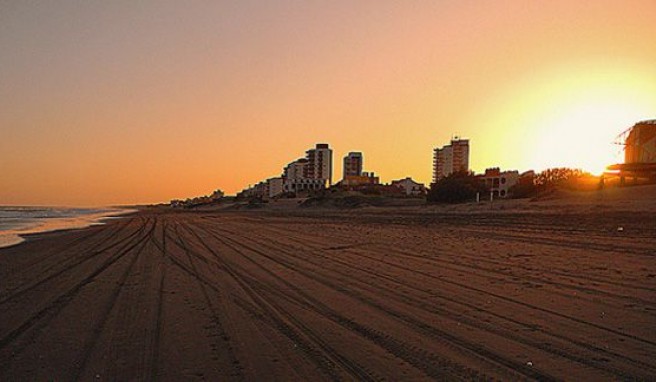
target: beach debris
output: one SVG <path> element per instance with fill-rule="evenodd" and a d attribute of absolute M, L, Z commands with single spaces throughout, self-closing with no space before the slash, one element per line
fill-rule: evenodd
<path fill-rule="evenodd" d="M 530 361 L 529 360 L 526 364 L 527 366 L 532 367 L 533 365 L 534 364 Z"/>
<path fill-rule="evenodd" d="M 617 229 L 618 232 L 623 232 L 624 230 L 625 229 L 621 226 L 620 225 Z"/>

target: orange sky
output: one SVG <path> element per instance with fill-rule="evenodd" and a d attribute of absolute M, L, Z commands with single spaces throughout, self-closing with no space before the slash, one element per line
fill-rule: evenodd
<path fill-rule="evenodd" d="M 304 2 L 292 1 L 168 1 L 144 2 L 1 2 L 0 12 L 0 205 L 96 205 L 158 202 L 210 193 L 215 187 L 233 193 L 247 185 L 280 174 L 284 165 L 318 142 L 329 142 L 334 149 L 335 178 L 341 177 L 341 158 L 349 151 L 364 151 L 365 169 L 377 172 L 384 181 L 407 176 L 430 183 L 433 147 L 446 144 L 454 133 L 471 139 L 471 166 L 477 172 L 491 166 L 523 170 L 567 165 L 597 172 L 606 164 L 618 160 L 614 137 L 640 119 L 656 118 L 656 1 L 538 2 L 516 1 L 357 1 Z"/>

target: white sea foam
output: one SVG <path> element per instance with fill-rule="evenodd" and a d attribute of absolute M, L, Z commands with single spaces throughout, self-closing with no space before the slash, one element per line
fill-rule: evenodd
<path fill-rule="evenodd" d="M 22 235 L 58 230 L 82 228 L 97 224 L 102 224 L 103 219 L 119 216 L 134 211 L 125 209 L 109 208 L 90 209 L 74 208 L 46 207 L 0 206 L 0 248 L 17 244 L 24 241 Z"/>

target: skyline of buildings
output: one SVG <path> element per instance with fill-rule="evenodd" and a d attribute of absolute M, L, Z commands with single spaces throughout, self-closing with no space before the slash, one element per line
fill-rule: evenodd
<path fill-rule="evenodd" d="M 328 144 L 324 143 L 317 143 L 315 147 L 307 150 L 305 157 L 297 159 L 289 163 L 284 167 L 281 176 L 269 178 L 260 182 L 241 191 L 237 195 L 249 197 L 259 197 L 264 199 L 268 199 L 276 197 L 284 193 L 296 194 L 309 192 L 323 189 L 332 184 L 332 150 Z"/>
<path fill-rule="evenodd" d="M 269 178 L 239 192 L 237 196 L 256 197 L 267 199 L 275 198 L 283 194 L 294 195 L 302 195 L 328 188 L 333 186 L 332 178 L 333 166 L 332 160 L 333 152 L 328 143 L 316 143 L 315 147 L 307 150 L 305 157 L 297 159 L 287 164 L 283 169 L 281 176 Z M 364 156 L 362 152 L 356 151 L 351 151 L 343 158 L 342 179 L 334 185 L 347 190 L 362 190 L 368 187 L 375 187 L 382 186 L 400 190 L 402 195 L 411 196 L 425 195 L 426 189 L 423 183 L 416 182 L 410 176 L 392 181 L 386 185 L 380 185 L 380 179 L 374 172 L 364 171 Z M 469 158 L 469 139 L 452 139 L 451 144 L 434 149 L 435 159 L 434 168 L 440 170 L 440 179 L 459 169 L 468 170 Z"/>
<path fill-rule="evenodd" d="M 265 198 L 274 198 L 284 193 L 297 195 L 307 194 L 333 186 L 332 176 L 333 168 L 333 152 L 328 143 L 317 143 L 314 148 L 308 149 L 305 156 L 287 164 L 284 168 L 281 176 L 270 178 L 242 191 L 237 195 L 257 196 Z M 410 177 L 394 180 L 387 185 L 380 185 L 380 178 L 372 172 L 364 171 L 364 154 L 358 151 L 350 151 L 343 159 L 343 177 L 335 185 L 347 190 L 362 190 L 368 187 L 383 186 L 393 186 L 399 188 L 406 195 L 420 195 L 426 192 L 424 185 L 415 181 Z M 625 146 L 625 164 L 647 164 L 656 162 L 656 120 L 639 121 L 623 134 L 623 140 L 621 144 Z M 433 183 L 437 183 L 442 179 L 458 171 L 469 172 L 470 140 L 454 136 L 447 145 L 433 149 Z M 493 197 L 505 198 L 511 195 L 511 190 L 523 177 L 536 175 L 532 170 L 521 174 L 517 170 L 503 171 L 498 167 L 488 167 L 483 174 L 474 175 L 483 182 Z"/>
<path fill-rule="evenodd" d="M 328 143 L 316 143 L 315 147 L 307 150 L 305 157 L 297 159 L 287 164 L 283 169 L 281 176 L 269 178 L 241 191 L 238 195 L 249 197 L 259 197 L 265 199 L 275 198 L 283 194 L 294 195 L 306 195 L 333 186 L 332 179 L 332 156 L 333 152 Z M 425 194 L 427 190 L 423 183 L 416 182 L 409 176 L 401 179 L 393 180 L 387 185 L 380 185 L 380 178 L 372 172 L 363 171 L 364 167 L 364 156 L 362 152 L 356 151 L 350 151 L 343 159 L 343 170 L 342 179 L 334 185 L 347 190 L 361 190 L 371 187 L 383 186 L 382 190 L 389 186 L 401 190 L 401 195 L 412 196 L 417 196 Z M 457 171 L 469 171 L 470 140 L 454 137 L 448 145 L 434 149 L 433 173 L 434 183 Z M 518 182 L 520 175 L 518 171 L 502 171 L 497 167 L 486 169 L 484 174 L 476 175 L 486 185 L 494 197 L 500 197 L 504 198 L 510 195 L 510 189 Z"/>
<path fill-rule="evenodd" d="M 291 196 L 309 196 L 311 193 L 336 186 L 346 191 L 359 191 L 391 196 L 399 195 L 412 196 L 424 195 L 427 190 L 423 184 L 415 181 L 410 177 L 394 180 L 387 184 L 381 184 L 379 177 L 372 172 L 364 171 L 364 154 L 358 151 L 350 151 L 343 159 L 343 170 L 342 179 L 336 183 L 332 183 L 333 166 L 332 161 L 333 152 L 328 143 L 317 143 L 314 148 L 308 149 L 305 156 L 289 163 L 284 167 L 281 176 L 269 178 L 239 192 L 236 196 L 257 197 L 265 199 L 275 198 L 285 193 Z M 490 193 L 490 198 L 506 198 L 510 196 L 515 185 L 534 179 L 536 175 L 535 171 L 529 170 L 521 174 L 516 170 L 503 171 L 498 167 L 488 167 L 483 174 L 475 174 L 469 170 L 470 140 L 454 136 L 448 145 L 433 149 L 433 184 L 457 171 L 465 171 L 477 177 Z M 639 177 L 648 178 L 656 182 L 656 119 L 639 121 L 618 136 L 616 143 L 624 146 L 625 163 L 610 165 L 599 182 L 603 185 L 605 176 L 620 178 L 619 184 L 624 186 L 626 177 L 633 177 L 633 183 L 637 184 Z M 222 191 L 218 190 L 210 196 L 194 198 L 186 201 L 172 200 L 171 205 L 181 205 L 214 200 L 223 197 Z"/>
<path fill-rule="evenodd" d="M 333 186 L 332 179 L 332 156 L 333 152 L 328 143 L 317 143 L 314 148 L 308 149 L 305 157 L 297 159 L 287 164 L 283 169 L 281 176 L 269 178 L 242 190 L 237 196 L 271 199 L 286 194 L 292 196 L 306 195 Z M 383 187 L 378 189 L 383 191 L 387 187 L 392 187 L 398 193 L 408 196 L 423 195 L 426 190 L 423 184 L 415 181 L 408 177 L 404 179 L 394 180 L 388 185 L 381 185 L 379 177 L 373 172 L 363 171 L 364 163 L 363 152 L 353 152 L 348 153 L 343 159 L 344 163 L 342 180 L 333 185 L 348 190 L 361 190 L 370 187 Z"/>
<path fill-rule="evenodd" d="M 342 179 L 336 183 L 332 183 L 333 162 L 333 151 L 327 143 L 319 143 L 305 152 L 306 156 L 290 162 L 283 169 L 281 176 L 269 178 L 239 192 L 236 196 L 257 197 L 270 200 L 286 193 L 288 197 L 309 196 L 315 192 L 336 186 L 343 190 L 391 196 L 400 195 L 413 196 L 424 195 L 427 190 L 423 184 L 415 181 L 410 177 L 392 180 L 387 184 L 381 184 L 379 177 L 372 172 L 364 171 L 364 154 L 359 151 L 350 151 L 343 159 Z M 449 144 L 433 149 L 433 178 L 435 183 L 457 171 L 464 171 L 476 177 L 490 193 L 490 198 L 506 198 L 512 195 L 512 188 L 519 183 L 524 184 L 537 176 L 534 170 L 529 170 L 520 174 L 518 170 L 509 170 L 503 171 L 498 167 L 488 167 L 483 174 L 475 174 L 469 169 L 470 140 L 454 136 Z M 637 184 L 640 177 L 656 182 L 656 119 L 639 121 L 618 136 L 615 143 L 624 146 L 625 162 L 609 166 L 599 182 L 602 188 L 606 177 L 619 177 L 619 184 L 624 186 L 626 177 L 633 177 L 633 183 Z M 178 205 L 216 199 L 216 192 L 211 196 L 189 199 L 185 202 L 173 200 L 171 205 Z"/>

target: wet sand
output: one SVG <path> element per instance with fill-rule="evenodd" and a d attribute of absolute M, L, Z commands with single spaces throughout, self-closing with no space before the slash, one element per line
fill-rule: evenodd
<path fill-rule="evenodd" d="M 656 222 L 653 211 L 574 212 L 570 211 L 451 213 L 363 209 L 350 211 L 242 212 L 178 212 L 152 210 L 83 230 L 45 234 L 14 247 L 0 249 L 0 380 L 422 380 L 462 380 L 496 378 L 504 380 L 581 380 L 656 379 Z"/>

